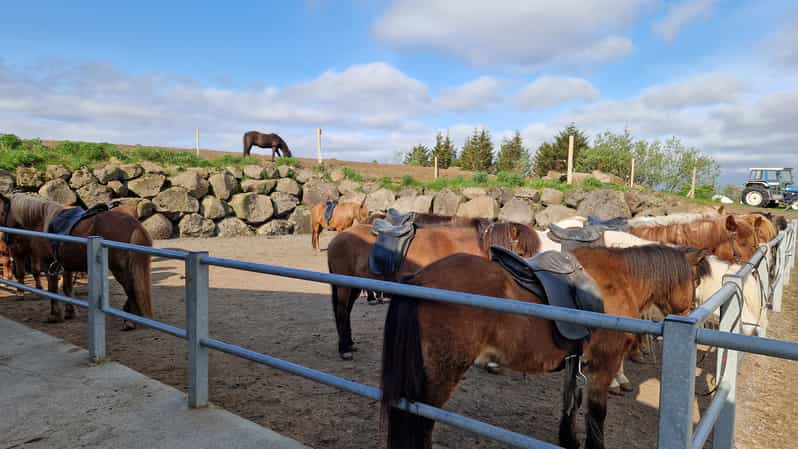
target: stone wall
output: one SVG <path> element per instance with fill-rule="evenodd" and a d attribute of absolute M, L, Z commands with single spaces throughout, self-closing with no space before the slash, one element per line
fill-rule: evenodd
<path fill-rule="evenodd" d="M 18 167 L 15 174 L 0 169 L 0 194 L 18 190 L 33 192 L 62 204 L 89 207 L 103 203 L 118 202 L 135 207 L 138 217 L 155 239 L 179 237 L 223 237 L 247 235 L 276 235 L 310 232 L 310 208 L 329 199 L 367 205 L 370 211 L 383 211 L 392 207 L 401 211 L 490 218 L 518 222 L 542 227 L 575 214 L 611 218 L 616 216 L 655 215 L 689 211 L 691 207 L 679 200 L 651 193 L 627 192 L 604 190 L 562 192 L 554 189 L 475 187 L 455 190 L 426 191 L 409 188 L 394 192 L 374 182 L 359 183 L 346 179 L 341 170 L 333 170 L 328 178 L 338 182 L 325 181 L 314 170 L 282 166 L 278 167 L 269 162 L 241 167 L 168 169 L 153 163 L 125 164 L 112 162 L 92 169 L 84 168 L 73 171 L 59 165 L 49 166 L 43 171 L 28 167 Z"/>

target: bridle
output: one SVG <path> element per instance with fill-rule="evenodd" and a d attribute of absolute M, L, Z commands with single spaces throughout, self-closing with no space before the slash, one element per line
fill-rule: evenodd
<path fill-rule="evenodd" d="M 734 242 L 734 232 L 730 231 L 727 231 L 727 235 L 728 241 L 729 244 L 733 254 L 733 258 L 736 264 L 740 264 L 741 262 L 741 257 Z"/>

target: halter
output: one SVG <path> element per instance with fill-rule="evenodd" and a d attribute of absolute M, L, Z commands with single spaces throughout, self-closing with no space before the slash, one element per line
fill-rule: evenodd
<path fill-rule="evenodd" d="M 737 264 L 741 263 L 741 258 L 739 253 L 734 243 L 733 234 L 735 234 L 731 231 L 727 231 L 727 234 L 728 242 L 732 251 L 734 260 Z"/>

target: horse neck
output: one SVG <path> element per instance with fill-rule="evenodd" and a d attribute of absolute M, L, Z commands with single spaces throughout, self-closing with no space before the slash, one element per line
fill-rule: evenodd
<path fill-rule="evenodd" d="M 699 285 L 696 289 L 696 299 L 699 303 L 703 303 L 718 290 L 722 287 L 723 281 L 723 276 L 732 270 L 733 266 L 721 259 L 715 256 L 709 256 L 705 258 L 709 265 L 710 272 L 701 277 Z"/>

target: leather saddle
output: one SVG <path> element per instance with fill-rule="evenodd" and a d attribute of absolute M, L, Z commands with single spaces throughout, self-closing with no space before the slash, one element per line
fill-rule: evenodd
<path fill-rule="evenodd" d="M 600 226 L 606 230 L 619 231 L 626 231 L 629 227 L 628 223 L 628 219 L 623 217 L 615 217 L 610 219 L 604 220 L 596 216 L 588 215 L 587 225 Z"/>
<path fill-rule="evenodd" d="M 324 212 L 324 216 L 325 222 L 329 223 L 329 222 L 332 218 L 334 210 L 337 204 L 333 201 L 329 200 L 326 203 L 326 204 Z"/>
<path fill-rule="evenodd" d="M 87 210 L 77 207 L 62 210 L 59 214 L 52 218 L 47 228 L 48 233 L 64 235 L 70 235 L 74 226 L 81 221 L 103 212 L 110 210 L 109 206 L 105 204 L 99 204 Z M 56 260 L 60 260 L 59 250 L 62 242 L 51 240 L 50 243 L 53 255 Z"/>
<path fill-rule="evenodd" d="M 556 251 L 546 251 L 528 259 L 523 259 L 511 251 L 501 247 L 491 246 L 491 260 L 499 264 L 520 286 L 534 294 L 547 304 L 562 307 L 593 312 L 604 313 L 603 303 L 597 285 L 573 255 Z M 589 339 L 591 332 L 590 328 L 577 324 L 560 321 L 554 321 L 554 339 L 558 347 L 571 353 L 581 353 L 582 342 Z"/>
<path fill-rule="evenodd" d="M 372 233 L 377 236 L 376 243 L 372 246 L 369 256 L 369 270 L 374 274 L 380 276 L 392 276 L 401 268 L 410 245 L 415 235 L 416 228 L 413 222 L 415 214 L 399 214 L 394 209 L 389 209 L 385 219 L 376 219 L 372 226 Z"/>
<path fill-rule="evenodd" d="M 604 237 L 604 229 L 598 226 L 587 226 L 580 228 L 563 228 L 555 224 L 550 224 L 547 236 L 552 240 L 556 242 L 561 243 L 563 251 L 570 251 L 578 247 L 605 246 Z"/>

